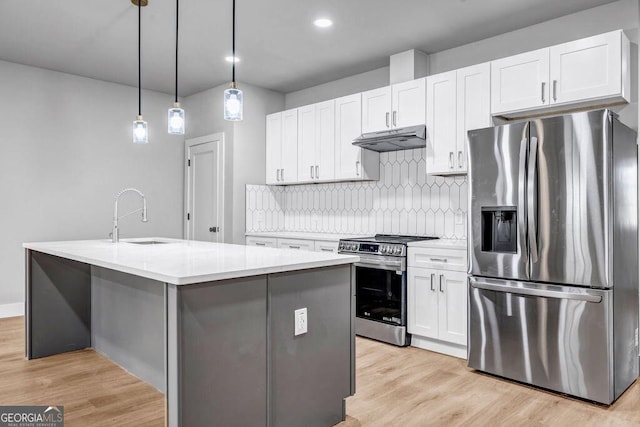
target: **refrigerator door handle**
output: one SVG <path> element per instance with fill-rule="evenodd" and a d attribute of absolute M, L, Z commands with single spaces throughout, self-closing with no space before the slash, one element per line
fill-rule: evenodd
<path fill-rule="evenodd" d="M 528 147 L 528 138 L 523 138 L 521 142 L 520 149 L 518 185 L 518 209 L 517 213 L 518 217 L 518 239 L 521 243 L 526 237 L 526 231 L 527 221 L 526 217 L 527 213 L 525 208 L 526 206 L 526 163 Z M 526 242 L 522 246 L 524 258 L 528 257 L 528 246 Z"/>
<path fill-rule="evenodd" d="M 489 282 L 475 279 L 470 279 L 470 283 L 471 287 L 479 289 L 515 294 L 520 295 L 535 296 L 549 298 L 561 299 L 599 303 L 602 301 L 602 297 L 600 296 L 574 292 L 566 292 L 543 289 L 537 289 L 517 287 L 504 284 L 490 283 Z"/>
<path fill-rule="evenodd" d="M 538 239 L 537 226 L 538 221 L 537 214 L 538 208 L 537 181 L 537 157 L 538 139 L 535 137 L 531 137 L 531 141 L 529 149 L 529 166 L 527 172 L 527 197 L 528 201 L 527 206 L 528 242 L 529 246 L 529 250 L 531 257 L 531 261 L 535 263 L 538 262 L 538 256 L 537 237 Z"/>

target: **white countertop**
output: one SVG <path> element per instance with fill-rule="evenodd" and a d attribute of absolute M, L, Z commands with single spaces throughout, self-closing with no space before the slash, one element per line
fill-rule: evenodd
<path fill-rule="evenodd" d="M 341 255 L 325 252 L 316 252 L 203 242 L 164 238 L 146 238 L 142 239 L 123 239 L 118 243 L 113 243 L 109 240 L 96 240 L 23 243 L 24 248 L 89 264 L 177 285 L 182 285 L 288 271 L 347 264 L 359 261 L 359 256 Z M 171 242 L 166 244 L 144 245 L 130 243 L 131 241 L 152 240 Z"/>
<path fill-rule="evenodd" d="M 431 240 L 411 242 L 407 243 L 409 247 L 440 248 L 456 249 L 463 250 L 467 250 L 467 239 L 437 239 L 435 240 Z"/>
<path fill-rule="evenodd" d="M 360 237 L 370 237 L 370 235 L 342 234 L 318 233 L 283 231 L 273 231 L 271 232 L 246 232 L 244 236 L 277 238 L 296 239 L 316 240 L 333 241 L 338 241 L 343 238 Z"/>

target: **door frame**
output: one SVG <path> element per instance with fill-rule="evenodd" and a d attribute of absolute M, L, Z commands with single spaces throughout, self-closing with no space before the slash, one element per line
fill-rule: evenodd
<path fill-rule="evenodd" d="M 184 194 L 183 217 L 183 238 L 187 240 L 191 240 L 189 233 L 189 220 L 187 220 L 187 215 L 190 203 L 190 193 L 189 170 L 188 162 L 189 158 L 189 151 L 191 147 L 211 142 L 215 145 L 217 152 L 217 163 L 216 168 L 218 200 L 216 204 L 218 213 L 218 226 L 220 231 L 218 233 L 218 242 L 221 243 L 225 241 L 225 217 L 224 213 L 225 189 L 225 172 L 224 168 L 225 148 L 225 144 L 224 131 L 185 140 L 184 163 Z"/>

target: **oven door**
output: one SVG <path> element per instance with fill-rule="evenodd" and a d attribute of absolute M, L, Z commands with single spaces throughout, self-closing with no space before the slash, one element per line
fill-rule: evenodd
<path fill-rule="evenodd" d="M 376 321 L 397 326 L 406 326 L 406 262 L 404 258 L 360 255 L 361 261 L 355 264 L 356 274 L 356 317 Z"/>

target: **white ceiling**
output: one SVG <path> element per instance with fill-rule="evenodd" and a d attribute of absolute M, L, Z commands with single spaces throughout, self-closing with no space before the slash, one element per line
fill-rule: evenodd
<path fill-rule="evenodd" d="M 286 93 L 388 65 L 389 55 L 414 48 L 430 53 L 444 50 L 613 1 L 609 0 L 268 0 L 237 0 L 237 52 L 241 60 L 237 67 L 237 80 Z M 79 0 L 1 0 L 0 5 L 0 59 L 137 87 L 137 8 L 128 0 L 83 1 Z M 180 95 L 189 95 L 230 81 L 231 65 L 223 60 L 231 51 L 231 1 L 182 0 L 180 4 Z M 174 64 L 175 2 L 170 0 L 149 0 L 149 6 L 142 9 L 143 29 L 143 87 L 173 94 Z M 320 16 L 330 17 L 334 22 L 333 28 L 321 30 L 314 27 L 311 21 Z"/>

